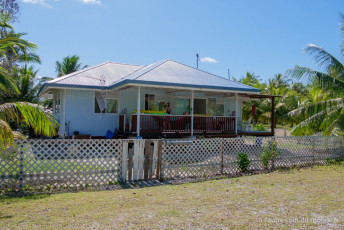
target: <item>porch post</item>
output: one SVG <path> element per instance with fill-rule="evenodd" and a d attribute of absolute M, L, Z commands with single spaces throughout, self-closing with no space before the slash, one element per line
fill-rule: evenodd
<path fill-rule="evenodd" d="M 235 117 L 235 134 L 238 134 L 238 117 L 239 109 L 239 105 L 238 100 L 239 102 L 238 93 L 236 93 L 235 96 L 235 110 L 236 108 Z"/>
<path fill-rule="evenodd" d="M 141 90 L 140 86 L 138 86 L 137 97 L 137 136 L 140 136 L 140 90 L 141 92 L 140 88 Z"/>
<path fill-rule="evenodd" d="M 191 137 L 193 137 L 194 125 L 194 90 L 192 90 L 191 93 L 191 102 L 190 100 L 191 108 Z"/>

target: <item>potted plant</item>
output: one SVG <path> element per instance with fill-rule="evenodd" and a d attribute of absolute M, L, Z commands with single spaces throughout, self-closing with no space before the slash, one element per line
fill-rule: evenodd
<path fill-rule="evenodd" d="M 184 115 L 189 115 L 192 110 L 193 109 L 189 106 L 188 105 L 185 109 L 185 110 L 183 114 Z"/>

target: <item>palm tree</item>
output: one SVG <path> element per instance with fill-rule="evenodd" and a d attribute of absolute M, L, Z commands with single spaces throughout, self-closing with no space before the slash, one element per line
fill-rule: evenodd
<path fill-rule="evenodd" d="M 79 64 L 80 57 L 76 55 L 72 55 L 74 56 L 68 56 L 64 58 L 63 58 L 62 62 L 57 61 L 56 64 L 56 68 L 57 76 L 60 77 L 77 71 L 81 69 L 83 69 L 87 67 L 87 65 L 86 65 L 81 68 L 82 64 L 80 62 Z"/>
<path fill-rule="evenodd" d="M 0 38 L 5 41 L 8 37 L 11 40 L 16 39 L 17 41 L 10 46 L 2 47 L 0 54 L 0 60 L 1 60 L 0 64 L 2 68 L 7 69 L 8 72 L 11 73 L 12 69 L 19 66 L 18 63 L 25 63 L 25 67 L 29 63 L 36 63 L 40 64 L 41 62 L 40 57 L 34 52 L 38 47 L 32 43 L 26 41 L 22 38 L 26 33 L 15 33 L 14 29 L 9 23 L 11 17 L 5 14 L 0 14 Z M 26 44 L 21 44 L 22 41 Z"/>
<path fill-rule="evenodd" d="M 318 88 L 318 92 L 313 92 L 314 100 L 310 100 L 304 103 L 298 108 L 288 113 L 289 116 L 302 118 L 302 120 L 291 132 L 295 134 L 305 133 L 310 126 L 317 127 L 326 135 L 334 135 L 343 134 L 344 126 L 344 94 L 343 90 L 344 84 L 344 66 L 340 61 L 320 46 L 309 44 L 305 50 L 306 54 L 313 56 L 314 61 L 318 64 L 322 71 L 318 71 L 307 67 L 297 66 L 287 71 L 286 73 L 291 76 L 305 81 L 313 85 Z M 342 22 L 341 31 L 344 36 L 344 16 L 342 16 Z M 344 56 L 344 41 L 343 43 L 341 52 L 341 56 Z M 316 131 L 309 133 L 308 134 L 314 133 Z M 312 90 L 315 91 L 316 87 Z"/>
<path fill-rule="evenodd" d="M 1 150 L 13 144 L 15 132 L 11 129 L 10 123 L 23 123 L 32 129 L 35 134 L 39 134 L 47 136 L 55 135 L 58 124 L 52 116 L 39 105 L 26 102 L 10 102 L 8 103 L 0 104 L 0 150 Z M 0 37 L 0 59 L 4 55 L 6 50 L 18 48 L 20 50 L 29 50 L 33 49 L 37 46 L 17 36 Z M 19 94 L 20 93 L 17 87 L 9 75 L 8 70 L 0 66 L 0 89 L 7 92 L 13 90 Z M 0 27 L 13 28 L 7 23 L 0 23 Z"/>
<path fill-rule="evenodd" d="M 22 67 L 14 67 L 12 71 L 12 79 L 20 93 L 16 93 L 11 91 L 0 92 L 0 103 L 22 101 L 33 103 L 39 103 L 39 91 L 45 82 L 54 79 L 49 77 L 44 77 L 38 78 L 37 75 L 38 70 L 34 70 L 34 66 L 27 67 L 26 65 Z"/>

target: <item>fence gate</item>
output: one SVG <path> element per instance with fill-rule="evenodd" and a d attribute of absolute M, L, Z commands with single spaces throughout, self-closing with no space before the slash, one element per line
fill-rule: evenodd
<path fill-rule="evenodd" d="M 122 177 L 122 181 L 134 181 L 147 180 L 160 179 L 159 174 L 160 176 L 161 148 L 161 141 L 157 140 L 151 140 L 137 139 L 135 140 L 123 140 Z"/>

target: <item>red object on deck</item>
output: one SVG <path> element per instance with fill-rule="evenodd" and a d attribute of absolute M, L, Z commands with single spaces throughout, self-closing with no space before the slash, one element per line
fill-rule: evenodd
<path fill-rule="evenodd" d="M 252 115 L 255 115 L 256 113 L 256 105 L 253 104 L 252 107 Z"/>

